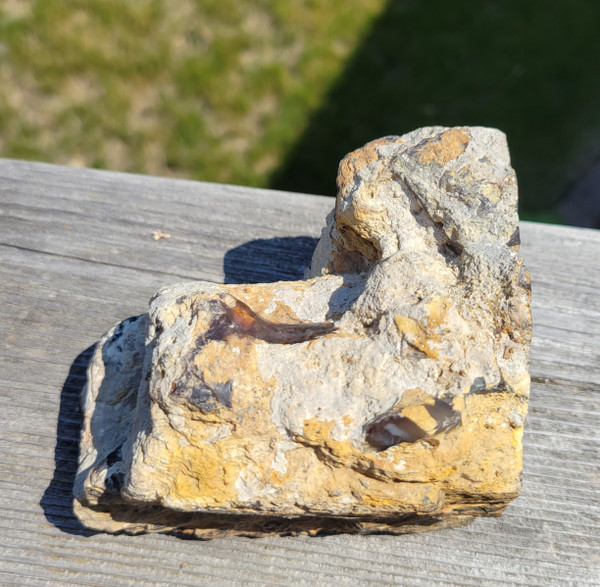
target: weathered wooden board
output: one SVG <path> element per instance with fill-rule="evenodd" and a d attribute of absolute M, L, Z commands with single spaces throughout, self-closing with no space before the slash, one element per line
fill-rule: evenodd
<path fill-rule="evenodd" d="M 534 337 L 531 366 L 534 381 L 525 439 L 525 490 L 500 519 L 482 519 L 465 528 L 405 536 L 348 536 L 186 541 L 162 534 L 133 537 L 92 534 L 81 528 L 71 512 L 71 488 L 75 469 L 79 428 L 78 399 L 91 346 L 114 322 L 145 311 L 149 297 L 162 285 L 184 279 L 254 281 L 298 278 L 333 201 L 327 198 L 1 160 L 0 173 L 0 583 L 25 585 L 66 584 L 103 585 L 239 585 L 243 584 L 452 585 L 600 585 L 600 232 L 528 223 L 522 225 L 523 252 L 532 275 L 534 294 Z M 154 229 L 171 235 L 170 239 L 153 240 Z"/>

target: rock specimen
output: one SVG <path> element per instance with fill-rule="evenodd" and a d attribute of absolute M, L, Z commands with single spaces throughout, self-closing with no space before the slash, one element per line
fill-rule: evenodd
<path fill-rule="evenodd" d="M 522 438 L 529 388 L 528 355 L 531 332 L 529 275 L 518 252 L 517 186 L 503 133 L 493 129 L 433 127 L 377 140 L 346 156 L 339 167 L 337 198 L 304 281 L 248 285 L 224 285 L 202 282 L 180 284 L 161 289 L 151 301 L 149 314 L 119 324 L 102 339 L 92 360 L 83 399 L 84 418 L 79 469 L 75 485 L 75 510 L 85 526 L 110 532 L 175 531 L 203 537 L 305 532 L 403 532 L 462 523 L 477 515 L 498 515 L 520 491 Z"/>

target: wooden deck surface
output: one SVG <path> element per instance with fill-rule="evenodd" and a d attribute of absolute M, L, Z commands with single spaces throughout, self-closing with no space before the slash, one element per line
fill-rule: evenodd
<path fill-rule="evenodd" d="M 0 583 L 15 585 L 384 585 L 600 585 L 600 231 L 527 223 L 522 224 L 523 255 L 532 275 L 534 330 L 531 358 L 532 390 L 524 443 L 524 490 L 499 519 L 481 519 L 466 528 L 404 536 L 344 536 L 189 541 L 165 535 L 115 536 L 86 532 L 72 515 L 71 498 L 80 423 L 77 406 L 91 347 L 114 322 L 146 311 L 148 299 L 160 286 L 182 280 L 204 279 L 217 282 L 266 281 L 298 278 L 310 255 L 333 199 L 321 197 L 0 160 Z M 155 229 L 172 236 L 154 241 Z"/>

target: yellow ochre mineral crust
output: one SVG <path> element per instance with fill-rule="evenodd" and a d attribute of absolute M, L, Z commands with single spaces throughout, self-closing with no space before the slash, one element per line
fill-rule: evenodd
<path fill-rule="evenodd" d="M 110 532 L 178 532 L 199 537 L 334 532 L 410 532 L 461 524 L 479 515 L 497 515 L 520 493 L 523 431 L 529 391 L 528 359 L 531 330 L 529 275 L 518 251 L 517 187 L 503 133 L 494 129 L 429 127 L 398 137 L 380 138 L 347 155 L 339 165 L 338 195 L 304 281 L 225 286 L 201 281 L 164 287 L 151 300 L 149 314 L 119 324 L 102 338 L 91 363 L 82 400 L 84 414 L 79 467 L 74 489 L 76 513 L 86 526 Z"/>

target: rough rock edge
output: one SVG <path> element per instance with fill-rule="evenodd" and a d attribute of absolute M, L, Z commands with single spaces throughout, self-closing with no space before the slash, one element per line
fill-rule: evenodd
<path fill-rule="evenodd" d="M 498 502 L 451 504 L 445 510 L 430 514 L 405 514 L 393 517 L 387 516 L 350 517 L 249 515 L 239 514 L 207 514 L 195 512 L 181 512 L 160 506 L 126 501 L 111 487 L 110 477 L 122 473 L 122 459 L 114 457 L 134 424 L 135 409 L 128 410 L 130 418 L 120 421 L 123 427 L 104 436 L 103 454 L 99 454 L 90 439 L 94 412 L 89 411 L 90 405 L 100 406 L 101 425 L 113 423 L 125 404 L 144 400 L 147 389 L 147 379 L 140 371 L 144 361 L 140 361 L 139 378 L 140 389 L 131 384 L 132 379 L 127 372 L 117 377 L 115 368 L 109 391 L 99 398 L 94 387 L 88 384 L 82 396 L 84 413 L 93 416 L 84 419 L 82 438 L 88 440 L 85 445 L 92 448 L 92 452 L 80 455 L 80 468 L 75 481 L 74 511 L 83 524 L 98 531 L 133 534 L 166 532 L 202 539 L 210 539 L 236 535 L 248 537 L 275 535 L 324 535 L 344 533 L 367 534 L 378 533 L 401 534 L 461 526 L 482 515 L 499 517 L 508 503 L 504 498 Z M 140 315 L 121 322 L 108 332 L 99 343 L 89 369 L 97 369 L 98 364 L 103 364 L 108 371 L 116 364 L 129 364 L 147 352 L 144 341 L 148 331 L 148 315 Z M 92 475 L 96 490 L 103 486 L 104 492 L 93 491 L 99 498 L 92 503 L 85 491 L 90 482 L 90 470 L 98 471 Z M 146 372 L 150 369 L 146 361 Z M 88 381 L 93 374 L 88 373 Z M 102 361 L 94 360 L 103 357 Z"/>
<path fill-rule="evenodd" d="M 116 477 L 123 473 L 121 455 L 117 454 L 127 426 L 125 417 L 109 454 L 90 456 L 90 451 L 85 451 L 75 485 L 75 511 L 85 525 L 111 532 L 125 531 L 129 533 L 174 531 L 203 538 L 210 538 L 223 535 L 312 534 L 345 532 L 362 533 L 384 532 L 401 533 L 458 525 L 470 521 L 475 515 L 499 515 L 513 496 L 504 495 L 498 502 L 451 504 L 432 515 L 422 514 L 399 516 L 395 518 L 374 516 L 353 518 L 312 516 L 286 518 L 286 516 L 184 513 L 144 503 L 136 504 L 123 500 L 114 486 Z M 84 394 L 84 413 L 111 422 L 111 408 L 117 415 L 125 404 L 132 405 L 134 397 L 139 402 L 145 400 L 147 376 L 140 377 L 140 392 L 131 381 L 135 379 L 130 373 L 124 376 L 125 381 L 113 381 L 111 390 L 107 392 L 119 397 L 94 398 L 93 386 L 88 385 Z M 337 233 L 332 214 L 314 257 L 310 274 L 340 273 L 344 271 L 368 270 L 369 266 L 335 267 L 335 258 L 341 245 L 348 252 L 348 239 Z M 126 365 L 139 360 L 142 353 L 146 356 L 146 374 L 149 374 L 149 350 L 135 345 L 146 338 L 147 318 L 143 316 L 117 326 L 116 330 L 125 341 L 123 355 L 112 360 Z M 107 348 L 115 345 L 115 328 L 103 338 L 96 352 L 90 371 L 102 361 L 110 369 Z M 439 149 L 430 148 L 423 157 L 427 164 L 443 158 L 445 153 L 461 149 L 460 135 L 456 140 L 453 134 L 453 140 Z M 374 252 L 360 239 L 351 234 L 350 248 L 357 247 L 363 259 L 379 261 L 386 244 Z M 96 503 L 92 503 L 84 489 L 91 468 L 95 469 L 95 487 L 104 485 L 105 491 L 100 494 Z M 343 176 L 348 173 L 352 176 L 358 170 L 343 168 L 348 156 L 340 165 L 339 181 L 341 197 L 336 205 L 338 216 L 340 202 L 344 196 L 344 187 L 351 182 Z M 407 136 L 381 139 L 370 144 L 361 150 L 369 164 L 369 147 L 406 140 Z M 82 447 L 91 445 L 85 434 L 92 435 L 92 424 L 89 418 L 83 428 Z M 449 129 L 433 128 L 416 131 L 430 135 Z M 518 242 L 513 235 L 507 235 L 506 244 L 518 248 Z M 447 241 L 456 246 L 452 238 L 446 234 Z M 322 259 L 334 259 L 334 266 Z M 95 461 L 93 466 L 88 465 L 91 459 Z M 133 410 L 125 412 L 133 417 Z M 426 210 L 431 217 L 435 212 Z M 105 476 L 99 482 L 98 475 Z"/>

